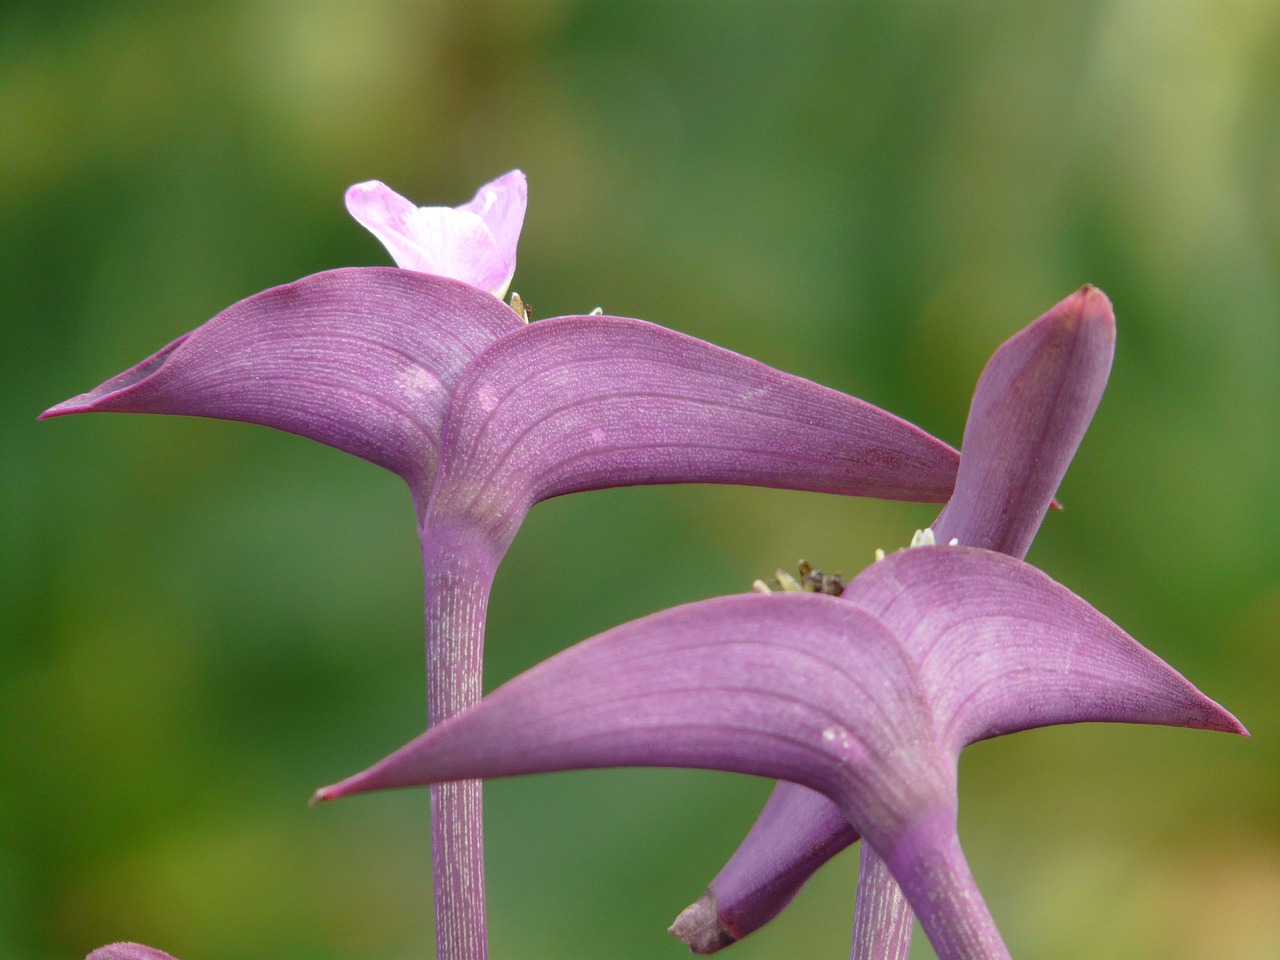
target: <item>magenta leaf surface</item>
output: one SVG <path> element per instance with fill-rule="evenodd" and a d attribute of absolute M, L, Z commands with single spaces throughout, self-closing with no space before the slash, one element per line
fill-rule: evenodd
<path fill-rule="evenodd" d="M 840 599 L 810 594 L 745 595 L 693 603 L 624 625 L 561 653 L 500 688 L 475 707 L 432 729 L 365 772 L 317 792 L 317 799 L 442 781 L 619 765 L 701 767 L 789 780 L 824 794 L 884 860 L 942 958 L 1007 956 L 960 852 L 955 833 L 956 761 L 963 746 L 983 736 L 1050 723 L 1101 721 L 1156 723 L 1244 733 L 1233 718 L 1074 594 L 1018 560 L 972 547 L 932 547 L 902 551 L 867 570 Z M 1012 695 L 990 684 L 1002 672 L 1023 676 Z"/>

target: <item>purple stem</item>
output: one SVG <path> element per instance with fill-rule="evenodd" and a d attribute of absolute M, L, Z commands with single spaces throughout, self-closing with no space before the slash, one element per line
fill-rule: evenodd
<path fill-rule="evenodd" d="M 854 922 L 851 960 L 907 960 L 910 948 L 914 915 L 903 894 L 884 862 L 869 844 L 863 843 L 861 850 Z"/>
<path fill-rule="evenodd" d="M 482 690 L 482 661 L 487 604 L 498 561 L 485 537 L 454 526 L 421 528 L 425 589 L 425 628 L 427 659 L 428 726 L 433 726 L 480 701 Z M 487 950 L 483 841 L 482 782 L 458 781 L 431 785 L 432 848 L 437 960 L 487 960 Z"/>
<path fill-rule="evenodd" d="M 904 892 L 917 904 L 916 914 L 937 955 L 952 960 L 1012 960 L 976 884 L 961 850 L 953 811 L 947 811 L 931 823 L 927 822 L 910 837 L 901 841 L 876 873 L 886 878 L 884 883 L 874 883 L 872 894 L 876 907 L 883 907 L 895 893 L 893 876 L 900 878 L 903 890 L 895 894 L 901 899 Z M 903 957 L 910 944 L 910 936 L 885 936 L 883 952 L 869 954 L 879 960 Z M 895 909 L 895 931 L 910 930 L 911 911 L 904 902 Z M 882 858 L 873 856 L 873 864 Z"/>

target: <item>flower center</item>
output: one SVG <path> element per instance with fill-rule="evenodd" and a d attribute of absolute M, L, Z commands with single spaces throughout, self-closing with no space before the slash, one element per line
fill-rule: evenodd
<path fill-rule="evenodd" d="M 927 527 L 923 529 L 917 529 L 912 537 L 909 548 L 938 545 L 932 527 Z M 876 547 L 874 558 L 877 563 L 886 557 L 885 550 Z M 958 538 L 952 538 L 947 545 L 952 546 L 958 546 Z"/>
<path fill-rule="evenodd" d="M 799 578 L 779 568 L 775 572 L 774 578 L 767 581 L 760 579 L 753 581 L 752 588 L 757 593 L 789 592 L 807 592 L 838 596 L 842 594 L 846 586 L 846 580 L 841 573 L 826 574 L 822 570 L 815 568 L 805 560 L 799 560 L 798 565 Z"/>

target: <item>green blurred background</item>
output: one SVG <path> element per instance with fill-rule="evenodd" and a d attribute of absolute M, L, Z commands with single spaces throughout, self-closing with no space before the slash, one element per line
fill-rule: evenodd
<path fill-rule="evenodd" d="M 374 760 L 422 728 L 421 585 L 409 497 L 396 478 L 322 446 L 253 426 L 168 418 L 88 417 L 35 424 L 42 408 L 96 385 L 243 296 L 329 267 L 389 262 L 341 206 L 347 184 L 378 177 L 421 203 L 462 203 L 480 183 L 518 165 L 529 174 L 530 202 L 515 285 L 539 317 L 603 307 L 703 337 L 881 404 L 958 445 L 972 384 L 993 347 L 1085 281 L 1103 286 L 1117 306 L 1120 342 L 1109 392 L 1031 556 L 1241 716 L 1253 741 L 1179 730 L 1085 726 L 1034 732 L 975 746 L 962 763 L 962 835 L 976 874 L 1017 957 L 1270 960 L 1280 956 L 1280 546 L 1274 488 L 1280 469 L 1280 3 L 1041 3 L 474 2 L 28 3 L 0 7 L 0 440 L 0 725 L 0 955 L 7 960 L 74 960 L 103 941 L 138 938 L 190 960 L 406 960 L 431 956 L 426 793 L 413 790 L 309 810 L 309 792 Z M 581 495 L 537 507 L 498 576 L 489 631 L 489 687 L 585 635 L 678 602 L 734 591 L 800 557 L 851 573 L 931 519 L 934 509 L 735 488 L 656 488 Z M 493 783 L 488 792 L 491 935 L 494 958 L 682 957 L 664 929 L 731 852 L 770 787 L 760 780 L 682 771 L 608 771 Z M 738 958 L 847 956 L 855 859 L 847 854 L 826 868 L 781 919 L 731 952 Z"/>

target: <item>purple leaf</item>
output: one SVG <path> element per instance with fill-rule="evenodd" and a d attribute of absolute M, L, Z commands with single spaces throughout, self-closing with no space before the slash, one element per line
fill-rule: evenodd
<path fill-rule="evenodd" d="M 1090 721 L 1156 724 L 1244 734 L 1244 728 L 1218 705 L 1200 694 L 1188 681 L 1077 596 L 1035 568 L 1002 555 L 966 548 L 937 546 L 901 551 L 893 559 L 867 567 L 846 589 L 845 598 L 881 619 L 910 651 L 928 691 L 939 726 L 937 734 L 956 754 L 967 743 L 1041 726 Z"/>
<path fill-rule="evenodd" d="M 348 268 L 318 274 L 247 298 L 98 388 L 52 407 L 41 418 L 91 411 L 178 414 L 257 423 L 305 436 L 373 462 L 400 475 L 425 498 L 437 469 L 443 416 L 458 377 L 476 355 L 504 334 L 525 326 L 503 303 L 467 284 L 389 268 Z"/>
<path fill-rule="evenodd" d="M 863 775 L 874 776 L 896 744 L 895 730 L 908 729 L 921 743 L 930 740 L 923 696 L 899 643 L 880 622 L 855 605 L 826 596 L 746 594 L 688 604 L 616 628 L 562 652 L 498 689 L 475 707 L 438 726 L 366 772 L 316 794 L 322 800 L 358 792 L 450 780 L 622 765 L 705 767 L 795 780 L 839 794 L 849 777 L 847 758 L 859 760 Z"/>
<path fill-rule="evenodd" d="M 1115 344 L 1115 321 L 1108 298 L 1099 290 L 1086 285 L 998 348 L 981 375 L 972 402 L 963 440 L 961 464 L 954 493 L 932 528 L 941 544 L 955 537 L 964 544 L 995 550 L 1020 558 L 1026 554 L 1099 403 L 1110 372 Z"/>
<path fill-rule="evenodd" d="M 822 793 L 785 781 L 778 783 L 746 838 L 700 898 L 681 912 L 668 931 L 688 945 L 694 954 L 710 954 L 748 935 L 771 920 L 787 906 L 819 866 L 860 838 L 839 808 Z"/>
<path fill-rule="evenodd" d="M 811 594 L 747 595 L 704 601 L 643 618 L 577 645 L 501 687 L 475 707 L 436 727 L 364 772 L 316 793 L 321 800 L 365 791 L 461 779 L 618 765 L 702 767 L 790 780 L 825 794 L 886 863 L 943 958 L 1006 956 L 955 839 L 956 759 L 965 743 L 998 732 L 1051 723 L 1095 720 L 1169 724 L 1244 733 L 1237 721 L 1072 593 L 1016 559 L 969 547 L 936 547 L 901 551 L 862 574 L 841 599 Z M 1012 698 L 991 686 L 1003 669 L 1018 674 L 1022 694 Z M 1046 704 L 1028 707 L 1029 695 Z"/>
<path fill-rule="evenodd" d="M 472 516 L 505 547 L 531 503 L 564 493 L 608 486 L 674 482 L 741 483 L 938 502 L 952 490 L 958 457 L 951 448 L 879 408 L 690 337 L 636 320 L 606 317 L 565 317 L 526 325 L 501 303 L 463 283 L 386 268 L 351 268 L 322 273 L 243 300 L 123 374 L 46 411 L 41 418 L 88 412 L 168 413 L 260 423 L 317 440 L 376 463 L 406 478 L 422 510 L 440 467 L 442 437 L 449 437 L 432 516 L 438 521 Z"/>
<path fill-rule="evenodd" d="M 468 517 L 491 531 L 504 549 L 531 504 L 566 493 L 625 485 L 700 482 L 745 484 L 910 500 L 939 501 L 952 489 L 957 454 L 921 430 L 869 404 L 705 342 L 643 321 L 603 316 L 577 316 L 538 321 L 498 341 L 477 358 L 460 381 L 447 423 L 440 475 L 429 510 L 429 522 Z"/>

